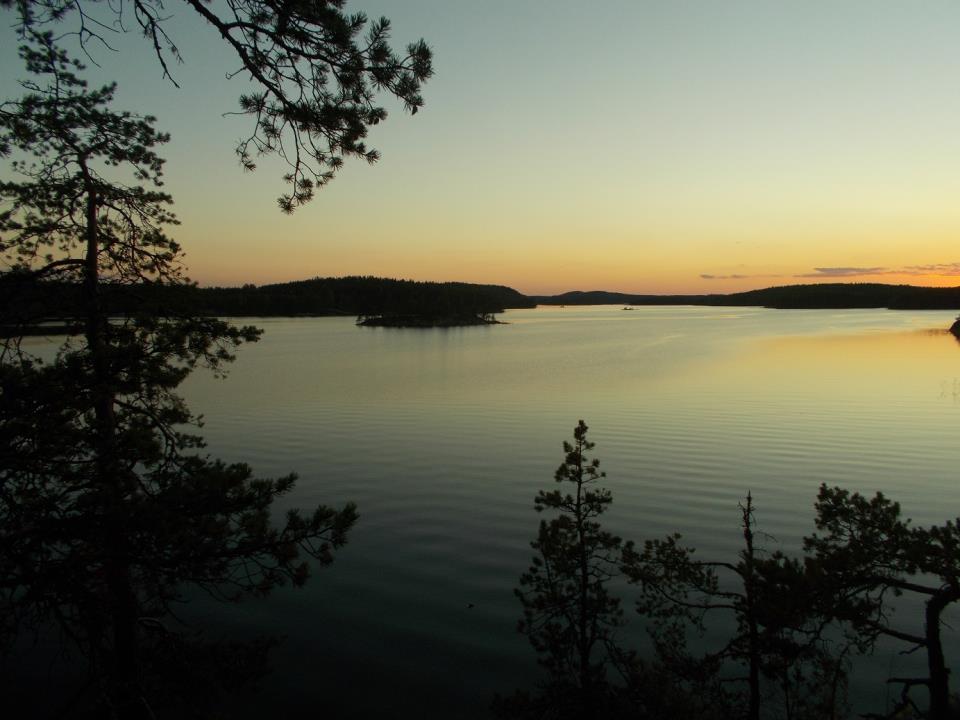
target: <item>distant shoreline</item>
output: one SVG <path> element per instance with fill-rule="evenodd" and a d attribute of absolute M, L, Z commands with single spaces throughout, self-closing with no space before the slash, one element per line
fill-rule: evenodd
<path fill-rule="evenodd" d="M 677 305 L 736 307 L 764 307 L 776 309 L 851 309 L 942 310 L 960 311 L 960 287 L 939 288 L 871 283 L 824 283 L 816 284 L 780 286 L 729 294 L 683 295 L 646 295 L 601 291 L 576 291 L 550 296 L 527 296 L 539 305 L 618 305 L 622 306 Z"/>
<path fill-rule="evenodd" d="M 575 291 L 554 295 L 526 295 L 506 286 L 450 282 L 444 283 L 421 282 L 370 277 L 317 278 L 289 283 L 231 288 L 149 284 L 105 287 L 101 300 L 111 316 L 159 316 L 244 317 L 248 318 L 354 316 L 367 326 L 400 327 L 447 327 L 494 324 L 494 316 L 509 309 L 557 306 L 615 305 L 624 306 L 667 306 L 762 307 L 778 309 L 868 309 L 960 311 L 960 288 L 938 288 L 872 283 L 830 283 L 780 286 L 729 294 L 685 295 L 653 295 L 600 291 Z M 49 334 L 54 326 L 73 325 L 78 319 L 71 316 L 84 304 L 82 290 L 78 284 L 49 282 L 25 283 L 19 276 L 0 273 L 0 296 L 7 301 L 0 315 L 0 329 L 7 328 L 6 335 Z"/>

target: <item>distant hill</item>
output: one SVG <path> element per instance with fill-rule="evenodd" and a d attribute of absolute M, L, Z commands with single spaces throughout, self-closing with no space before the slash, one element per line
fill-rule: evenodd
<path fill-rule="evenodd" d="M 606 304 L 637 305 L 670 305 L 757 306 L 784 309 L 839 309 L 862 308 L 960 310 L 960 288 L 937 288 L 871 283 L 831 283 L 781 286 L 730 294 L 686 295 L 639 295 L 601 291 L 575 291 L 552 296 L 531 296 L 540 305 L 583 305 Z"/>
<path fill-rule="evenodd" d="M 474 284 L 458 282 L 427 282 L 358 276 L 338 278 L 322 278 L 258 286 L 249 285 L 238 288 L 194 288 L 189 301 L 204 314 L 224 316 L 353 315 L 413 314 L 422 316 L 497 313 L 509 308 L 534 307 L 533 301 L 515 290 L 504 286 Z"/>
<path fill-rule="evenodd" d="M 710 304 L 708 300 L 717 299 L 716 304 L 726 304 L 722 302 L 727 296 L 721 295 L 637 295 L 614 292 L 594 290 L 595 291 L 572 291 L 558 295 L 550 296 L 530 296 L 537 304 L 548 305 L 607 305 L 612 304 L 635 305 L 669 305 L 692 304 Z"/>
<path fill-rule="evenodd" d="M 307 316 L 337 315 L 375 317 L 412 317 L 440 321 L 481 319 L 509 308 L 535 307 L 531 299 L 508 287 L 454 282 L 424 282 L 367 277 L 322 278 L 270 285 L 233 287 L 163 286 L 145 284 L 133 286 L 103 286 L 102 297 L 111 314 L 183 314 L 226 317 Z M 53 321 L 70 321 L 81 304 L 81 288 L 75 284 L 25 281 L 22 276 L 0 273 L 0 326 L 20 327 Z"/>
<path fill-rule="evenodd" d="M 684 295 L 644 295 L 599 291 L 576 291 L 550 296 L 526 296 L 507 286 L 449 282 L 424 282 L 360 276 L 337 278 L 321 278 L 260 286 L 218 287 L 140 285 L 131 287 L 104 287 L 103 299 L 114 315 L 178 313 L 224 317 L 309 316 L 342 315 L 372 319 L 379 324 L 399 324 L 403 318 L 415 318 L 417 323 L 429 326 L 488 322 L 493 314 L 514 308 L 530 308 L 536 305 L 671 305 L 756 306 L 787 309 L 822 309 L 869 308 L 960 310 L 960 288 L 936 288 L 870 283 L 839 283 L 782 286 L 730 294 Z M 0 274 L 0 335 L 45 322 L 71 323 L 80 304 L 80 287 L 66 283 L 26 282 L 14 273 Z"/>

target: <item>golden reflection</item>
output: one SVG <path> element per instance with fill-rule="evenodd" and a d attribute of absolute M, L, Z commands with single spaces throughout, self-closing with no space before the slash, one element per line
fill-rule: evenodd
<path fill-rule="evenodd" d="M 730 394 L 755 394 L 759 391 L 773 402 L 779 397 L 803 395 L 809 398 L 822 397 L 826 403 L 842 399 L 861 404 L 891 395 L 938 398 L 943 387 L 960 381 L 960 359 L 956 340 L 948 331 L 938 328 L 918 328 L 904 331 L 876 331 L 808 336 L 786 336 L 754 340 L 739 353 L 716 365 L 711 373 L 713 382 L 721 381 Z"/>

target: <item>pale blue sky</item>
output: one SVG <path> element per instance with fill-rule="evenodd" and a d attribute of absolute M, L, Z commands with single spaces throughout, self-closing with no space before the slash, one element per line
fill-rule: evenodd
<path fill-rule="evenodd" d="M 315 201 L 288 219 L 275 210 L 281 167 L 265 160 L 255 175 L 241 174 L 231 150 L 248 123 L 220 115 L 234 109 L 243 82 L 223 80 L 233 61 L 214 33 L 177 2 L 169 1 L 170 27 L 187 63 L 175 70 L 180 90 L 163 81 L 149 48 L 140 37 L 118 38 L 119 52 L 95 51 L 103 76 L 120 81 L 119 104 L 159 116 L 159 126 L 172 133 L 167 176 L 184 226 L 177 230 L 194 277 L 204 283 L 260 282 L 352 273 L 506 283 L 533 293 L 598 287 L 640 292 L 713 291 L 786 283 L 817 268 L 883 268 L 889 278 L 908 265 L 945 265 L 959 260 L 960 209 L 960 4 L 953 2 L 604 1 L 600 2 L 427 0 L 396 2 L 357 1 L 351 7 L 392 18 L 397 46 L 424 37 L 435 51 L 436 76 L 425 87 L 426 108 L 412 119 L 390 102 L 391 117 L 370 136 L 384 158 L 371 168 L 354 162 Z M 9 41 L 3 41 L 3 89 L 7 94 L 17 66 Z M 948 274 L 916 277 L 918 283 L 959 284 Z M 704 281 L 700 275 L 745 277 Z"/>

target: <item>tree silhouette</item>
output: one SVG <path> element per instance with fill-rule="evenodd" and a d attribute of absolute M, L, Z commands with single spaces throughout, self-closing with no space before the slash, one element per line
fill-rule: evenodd
<path fill-rule="evenodd" d="M 239 113 L 252 117 L 254 129 L 235 148 L 243 168 L 255 170 L 257 155 L 276 154 L 289 166 L 283 179 L 291 188 L 277 200 L 282 210 L 289 213 L 313 197 L 315 189 L 330 181 L 349 156 L 375 162 L 380 154 L 365 143 L 368 130 L 388 117 L 377 97 L 382 93 L 394 96 L 413 114 L 423 105 L 421 86 L 432 74 L 432 51 L 422 39 L 407 46 L 405 55 L 398 55 L 389 46 L 390 22 L 386 17 L 370 23 L 364 13 L 344 13 L 345 0 L 225 0 L 219 4 L 200 0 L 183 0 L 237 56 L 238 68 L 230 75 L 244 77 L 253 88 L 239 96 Z M 161 0 L 0 0 L 0 7 L 15 8 L 23 36 L 53 24 L 76 36 L 86 52 L 91 44 L 109 45 L 109 35 L 123 30 L 132 17 L 155 54 L 166 77 L 175 80 L 170 65 L 183 59 L 167 28 L 168 12 Z"/>
<path fill-rule="evenodd" d="M 82 652 L 101 691 L 93 701 L 101 714 L 125 719 L 151 716 L 145 634 L 165 630 L 171 603 L 182 598 L 185 585 L 195 585 L 224 601 L 265 594 L 282 583 L 302 584 L 309 574 L 305 556 L 327 565 L 357 517 L 352 504 L 338 511 L 322 506 L 307 515 L 291 510 L 279 527 L 271 523 L 271 503 L 294 487 L 294 475 L 274 480 L 254 480 L 247 465 L 223 463 L 201 455 L 203 440 L 185 429 L 196 421 L 175 389 L 196 366 L 222 372 L 239 344 L 257 339 L 259 331 L 208 318 L 166 314 L 139 295 L 145 285 L 184 285 L 177 244 L 164 233 L 175 220 L 161 186 L 163 161 L 155 150 L 168 138 L 153 128 L 154 119 L 112 110 L 113 85 L 91 90 L 76 74 L 83 68 L 56 46 L 51 32 L 30 32 L 21 53 L 31 75 L 24 98 L 0 105 L 0 149 L 23 179 L 0 183 L 0 256 L 8 269 L 0 277 L 0 296 L 55 279 L 80 284 L 79 307 L 69 311 L 82 319 L 83 341 L 69 340 L 49 362 L 26 353 L 15 335 L 4 344 L 0 361 L 0 616 L 9 635 L 52 623 Z M 40 322 L 65 310 L 40 306 L 17 322 Z M 103 300 L 106 294 L 124 301 L 123 315 L 111 317 Z"/>
<path fill-rule="evenodd" d="M 540 522 L 538 537 L 531 545 L 537 553 L 529 570 L 522 575 L 517 595 L 523 606 L 524 616 L 519 626 L 538 653 L 549 678 L 541 697 L 531 704 L 545 707 L 551 717 L 591 718 L 598 716 L 610 701 L 606 676 L 607 665 L 624 662 L 624 656 L 615 643 L 615 630 L 623 624 L 619 600 L 609 594 L 608 583 L 619 571 L 621 539 L 603 530 L 598 520 L 612 500 L 610 492 L 597 484 L 606 475 L 599 470 L 599 460 L 585 456 L 595 445 L 587 440 L 588 427 L 581 419 L 574 430 L 574 443 L 564 442 L 565 459 L 554 475 L 559 488 L 540 492 L 534 500 L 537 512 L 556 511 L 557 516 Z"/>
<path fill-rule="evenodd" d="M 928 718 L 943 720 L 950 715 L 949 670 L 945 661 L 941 636 L 942 613 L 950 604 L 960 601 L 960 518 L 929 528 L 912 527 L 910 519 L 902 519 L 900 506 L 880 493 L 869 499 L 849 490 L 821 485 L 816 506 L 816 527 L 822 532 L 804 540 L 825 582 L 830 582 L 835 601 L 832 610 L 834 619 L 852 626 L 865 644 L 870 645 L 880 636 L 893 637 L 927 653 L 928 677 L 899 679 L 908 688 L 917 684 L 928 686 L 930 701 Z M 890 619 L 891 598 L 910 592 L 924 599 L 925 606 L 922 632 L 908 632 L 894 626 Z"/>
<path fill-rule="evenodd" d="M 624 550 L 624 573 L 641 590 L 636 610 L 653 621 L 648 625 L 660 663 L 674 675 L 674 683 L 700 686 L 699 692 L 710 692 L 725 716 L 760 720 L 764 679 L 778 692 L 780 703 L 787 717 L 835 717 L 842 700 L 841 693 L 845 686 L 844 660 L 848 651 L 845 645 L 835 652 L 825 638 L 831 599 L 802 563 L 779 552 L 766 554 L 755 544 L 753 497 L 748 493 L 746 503 L 740 506 L 744 544 L 736 562 L 696 559 L 694 549 L 682 545 L 678 534 L 646 542 L 641 550 L 628 543 Z M 706 616 L 724 613 L 730 616 L 737 628 L 722 646 L 697 657 L 687 649 L 687 627 L 703 633 Z M 733 682 L 746 686 L 744 693 L 729 690 Z M 734 667 L 743 668 L 743 674 L 729 674 Z"/>

